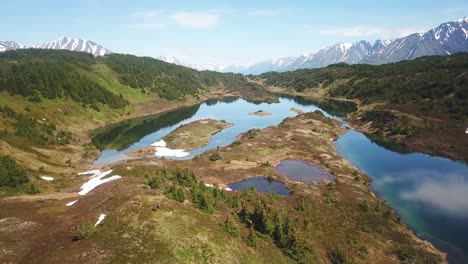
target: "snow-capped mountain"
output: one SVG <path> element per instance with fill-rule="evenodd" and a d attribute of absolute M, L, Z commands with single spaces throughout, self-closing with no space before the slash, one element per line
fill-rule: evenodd
<path fill-rule="evenodd" d="M 13 41 L 0 41 L 0 52 L 8 50 L 22 49 L 27 48 L 50 49 L 63 49 L 73 51 L 78 51 L 90 53 L 96 56 L 103 56 L 112 52 L 104 47 L 93 42 L 81 39 L 75 39 L 66 37 L 62 37 L 62 38 L 49 42 L 29 47 L 17 43 Z"/>
<path fill-rule="evenodd" d="M 21 49 L 26 47 L 14 41 L 0 41 L 0 52 L 2 52 L 8 50 Z"/>
<path fill-rule="evenodd" d="M 343 62 L 350 64 L 360 63 L 377 64 L 389 63 L 404 60 L 408 60 L 423 56 L 436 55 L 447 55 L 459 52 L 468 52 L 468 18 L 465 17 L 456 21 L 444 23 L 435 28 L 423 33 L 416 33 L 404 37 L 391 40 L 382 40 L 368 41 L 364 40 L 353 43 L 340 43 L 321 49 L 314 53 L 308 53 L 295 57 L 290 57 L 282 58 L 260 62 L 248 67 L 237 69 L 240 72 L 246 74 L 257 74 L 270 71 L 286 71 L 304 68 L 315 68 L 324 67 L 331 64 Z M 276 63 L 280 61 L 288 63 Z"/>
<path fill-rule="evenodd" d="M 90 53 L 96 56 L 103 56 L 112 53 L 111 51 L 98 44 L 94 43 L 94 42 L 81 39 L 76 39 L 65 37 L 60 38 L 60 39 L 49 42 L 34 46 L 34 48 L 47 49 L 62 49 L 74 51 L 78 51 Z"/>
<path fill-rule="evenodd" d="M 156 58 L 165 62 L 183 66 L 191 68 L 199 71 L 203 71 L 205 70 L 212 71 L 223 72 L 224 68 L 221 66 L 210 64 L 188 64 L 183 62 L 177 58 L 173 56 L 160 56 Z"/>
<path fill-rule="evenodd" d="M 295 62 L 297 58 L 293 57 L 285 57 L 281 58 L 276 58 L 269 60 L 256 63 L 246 68 L 240 70 L 239 72 L 249 74 L 260 74 L 264 72 L 272 71 L 276 71 L 278 69 L 284 69 L 291 68 Z"/>

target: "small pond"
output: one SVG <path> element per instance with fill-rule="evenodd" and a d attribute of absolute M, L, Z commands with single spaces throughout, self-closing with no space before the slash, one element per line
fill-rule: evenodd
<path fill-rule="evenodd" d="M 289 196 L 292 192 L 280 182 L 275 180 L 270 180 L 264 177 L 259 176 L 257 177 L 253 177 L 236 183 L 232 183 L 227 186 L 233 190 L 241 191 L 252 187 L 256 189 L 257 192 L 268 193 L 275 193 L 279 195 L 285 196 Z"/>
<path fill-rule="evenodd" d="M 280 164 L 276 166 L 276 170 L 280 173 L 286 176 L 290 179 L 294 181 L 302 182 L 307 184 L 316 183 L 320 183 L 325 180 L 329 181 L 333 181 L 337 178 L 316 164 L 307 163 L 302 161 L 289 159 L 290 160 L 283 160 Z"/>

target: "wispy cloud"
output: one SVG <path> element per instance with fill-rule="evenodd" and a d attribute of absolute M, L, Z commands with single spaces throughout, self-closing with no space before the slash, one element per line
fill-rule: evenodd
<path fill-rule="evenodd" d="M 328 29 L 323 29 L 318 31 L 322 35 L 328 35 L 346 37 L 355 37 L 378 36 L 387 39 L 391 38 L 407 36 L 408 34 L 423 32 L 427 31 L 427 28 L 419 27 L 411 27 L 389 28 L 368 27 L 364 26 L 359 26 L 355 27 L 351 27 Z"/>
<path fill-rule="evenodd" d="M 214 9 L 207 11 L 184 11 L 168 12 L 164 10 L 145 10 L 136 12 L 130 15 L 135 20 L 133 23 L 127 24 L 127 27 L 131 29 L 144 30 L 162 29 L 172 24 L 178 25 L 182 27 L 196 29 L 210 29 L 216 27 L 220 21 L 221 14 L 227 14 L 227 11 L 223 9 Z"/>
<path fill-rule="evenodd" d="M 292 13 L 292 9 L 257 9 L 259 10 L 254 10 L 247 13 L 250 16 L 258 17 L 259 16 L 275 16 L 286 15 Z"/>
<path fill-rule="evenodd" d="M 126 26 L 130 29 L 141 30 L 152 30 L 159 29 L 163 28 L 167 26 L 167 22 L 165 20 L 163 16 L 164 12 L 164 10 L 145 10 L 143 11 L 134 12 L 131 16 L 135 21 L 134 23 L 131 23 Z"/>
<path fill-rule="evenodd" d="M 188 28 L 201 29 L 209 29 L 215 27 L 219 22 L 220 14 L 213 12 L 177 12 L 169 16 L 171 19 L 181 26 Z"/>

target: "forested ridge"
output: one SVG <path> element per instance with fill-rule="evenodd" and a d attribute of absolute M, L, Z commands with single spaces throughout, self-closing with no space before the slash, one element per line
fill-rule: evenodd
<path fill-rule="evenodd" d="M 100 59 L 112 69 L 119 74 L 121 82 L 133 88 L 137 88 L 154 93 L 165 99 L 171 100 L 180 98 L 186 95 L 196 95 L 203 91 L 213 87 L 221 87 L 230 90 L 250 89 L 256 92 L 265 93 L 263 87 L 249 82 L 242 74 L 226 73 L 222 73 L 210 71 L 197 71 L 186 67 L 164 62 L 150 57 L 139 57 L 131 55 L 113 54 Z"/>
<path fill-rule="evenodd" d="M 39 102 L 44 98 L 52 99 L 68 98 L 99 110 L 98 104 L 103 104 L 115 108 L 120 108 L 128 104 L 128 99 L 107 89 L 98 80 L 93 65 L 100 64 L 109 67 L 112 75 L 116 76 L 120 83 L 128 86 L 132 89 L 140 89 L 149 95 L 153 94 L 168 100 L 180 99 L 186 96 L 196 96 L 212 88 L 222 88 L 230 90 L 248 89 L 261 93 L 266 93 L 261 86 L 250 83 L 242 74 L 221 73 L 206 71 L 199 72 L 190 68 L 168 63 L 149 57 L 139 57 L 131 55 L 113 54 L 95 59 L 91 54 L 62 50 L 24 49 L 26 50 L 12 50 L 0 54 L 0 91 L 6 91 L 13 95 L 21 95 L 27 97 L 33 102 Z"/>
<path fill-rule="evenodd" d="M 28 50 L 10 51 L 0 54 L 0 90 L 8 91 L 11 95 L 21 95 L 29 98 L 30 101 L 37 102 L 41 102 L 41 97 L 52 99 L 68 97 L 73 100 L 96 108 L 97 103 L 106 104 L 113 108 L 118 108 L 123 106 L 128 103 L 120 96 L 112 93 L 99 84 L 86 72 L 90 71 L 91 65 L 95 63 L 94 58 L 90 54 L 60 50 L 46 50 L 26 49 Z"/>
<path fill-rule="evenodd" d="M 448 56 L 436 56 L 424 57 L 414 60 L 382 65 L 370 65 L 362 64 L 350 65 L 342 63 L 319 69 L 306 69 L 282 73 L 270 72 L 255 77 L 262 79 L 266 85 L 270 85 L 290 88 L 300 92 L 306 89 L 320 87 L 327 90 L 328 95 L 333 97 L 342 96 L 352 99 L 360 99 L 365 103 L 379 101 L 386 101 L 393 104 L 414 103 L 423 111 L 433 111 L 447 113 L 458 119 L 468 116 L 468 53 L 461 53 Z"/>

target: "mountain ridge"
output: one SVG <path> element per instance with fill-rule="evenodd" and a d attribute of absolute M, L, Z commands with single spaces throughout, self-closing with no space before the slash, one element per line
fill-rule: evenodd
<path fill-rule="evenodd" d="M 9 50 L 23 49 L 27 48 L 44 49 L 58 49 L 74 51 L 79 51 L 89 53 L 96 57 L 98 56 L 102 56 L 113 53 L 113 52 L 94 42 L 83 39 L 78 38 L 78 39 L 66 37 L 61 37 L 59 39 L 44 43 L 31 46 L 22 45 L 14 41 L 0 41 L 0 52 L 3 52 Z"/>

